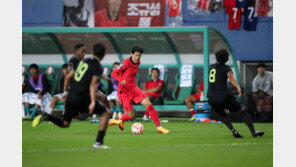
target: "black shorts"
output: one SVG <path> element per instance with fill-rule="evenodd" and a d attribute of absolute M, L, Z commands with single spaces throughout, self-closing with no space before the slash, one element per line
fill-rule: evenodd
<path fill-rule="evenodd" d="M 74 117 L 78 116 L 79 113 L 89 113 L 89 110 L 90 98 L 87 98 L 80 101 L 79 102 L 71 100 L 68 96 L 66 103 L 65 104 L 65 111 L 63 116 L 63 120 L 70 122 Z M 103 114 L 105 111 L 106 113 L 106 107 L 100 101 L 96 100 L 95 108 L 94 109 L 93 113 L 96 114 Z"/>
<path fill-rule="evenodd" d="M 237 100 L 233 95 L 225 94 L 227 95 L 217 96 L 209 97 L 209 103 L 211 106 L 213 111 L 217 113 L 222 116 L 226 116 L 225 108 L 226 109 L 227 109 L 231 112 L 237 112 L 241 111 L 242 107 L 242 104 L 239 102 Z"/>

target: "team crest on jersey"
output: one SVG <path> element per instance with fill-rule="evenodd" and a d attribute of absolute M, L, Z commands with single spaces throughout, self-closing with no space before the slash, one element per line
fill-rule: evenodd
<path fill-rule="evenodd" d="M 118 69 L 121 69 L 124 65 L 125 64 L 120 64 L 118 67 Z"/>

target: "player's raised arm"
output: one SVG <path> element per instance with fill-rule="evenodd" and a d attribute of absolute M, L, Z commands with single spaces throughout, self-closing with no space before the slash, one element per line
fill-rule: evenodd
<path fill-rule="evenodd" d="M 232 85 L 236 87 L 240 97 L 241 95 L 242 97 L 242 91 L 235 78 L 233 75 L 233 74 L 231 71 L 227 73 L 227 77 L 229 78 Z"/>

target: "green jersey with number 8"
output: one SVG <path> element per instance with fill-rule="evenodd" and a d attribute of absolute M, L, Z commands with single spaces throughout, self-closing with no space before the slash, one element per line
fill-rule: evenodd
<path fill-rule="evenodd" d="M 224 64 L 218 63 L 214 63 L 216 64 L 212 64 L 209 68 L 209 77 L 208 75 L 209 80 L 208 97 L 215 96 L 223 95 L 228 93 L 227 82 L 228 76 L 227 78 L 227 73 L 232 72 L 230 66 Z"/>

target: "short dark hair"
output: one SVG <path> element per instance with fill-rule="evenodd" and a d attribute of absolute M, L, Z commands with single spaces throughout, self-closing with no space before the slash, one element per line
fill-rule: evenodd
<path fill-rule="evenodd" d="M 215 53 L 215 56 L 217 60 L 217 62 L 224 64 L 229 60 L 229 53 L 226 49 L 222 49 L 218 51 Z"/>
<path fill-rule="evenodd" d="M 136 52 L 140 52 L 142 55 L 143 51 L 144 51 L 142 46 L 138 44 L 136 45 L 134 45 L 131 50 L 131 53 L 134 54 Z"/>
<path fill-rule="evenodd" d="M 120 63 L 119 62 L 115 62 L 114 61 L 113 66 L 116 65 L 120 65 Z"/>
<path fill-rule="evenodd" d="M 265 63 L 262 62 L 257 64 L 257 68 L 262 67 L 262 68 L 266 68 L 266 67 Z"/>
<path fill-rule="evenodd" d="M 154 70 L 157 71 L 158 75 L 160 75 L 160 70 L 157 68 L 153 68 L 152 67 L 151 72 Z"/>
<path fill-rule="evenodd" d="M 103 56 L 104 56 L 105 52 L 106 49 L 104 45 L 100 43 L 96 43 L 93 47 L 93 54 L 96 56 L 100 58 Z"/>
<path fill-rule="evenodd" d="M 67 69 L 68 68 L 68 64 L 66 63 L 62 65 L 62 69 Z"/>
<path fill-rule="evenodd" d="M 76 44 L 74 48 L 75 50 L 75 51 L 82 47 L 86 47 L 85 46 L 84 44 Z"/>
<path fill-rule="evenodd" d="M 39 68 L 37 64 L 34 63 L 30 65 L 29 68 L 29 69 L 33 68 L 39 71 Z"/>

